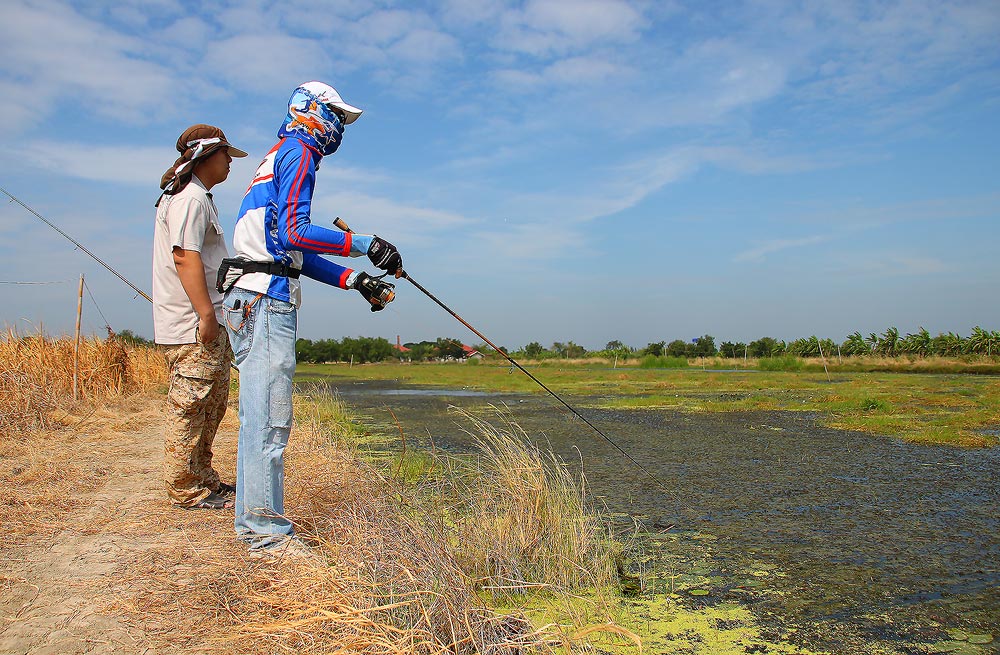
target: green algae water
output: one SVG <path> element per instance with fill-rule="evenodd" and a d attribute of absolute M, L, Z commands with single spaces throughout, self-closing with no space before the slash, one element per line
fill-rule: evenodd
<path fill-rule="evenodd" d="M 624 577 L 638 581 L 632 593 L 652 599 L 671 598 L 694 607 L 744 607 L 777 638 L 789 638 L 805 650 L 824 653 L 996 653 L 1000 632 L 1000 449 L 972 450 L 914 445 L 888 438 L 820 427 L 811 415 L 787 412 L 680 413 L 675 411 L 586 409 L 588 398 L 566 398 L 673 491 L 666 494 L 588 427 L 543 396 L 489 394 L 464 390 L 419 389 L 391 383 L 337 381 L 333 386 L 348 406 L 365 420 L 396 429 L 390 408 L 409 439 L 460 452 L 471 449 L 466 425 L 448 409 L 453 405 L 488 418 L 492 405 L 503 404 L 529 435 L 570 463 L 584 466 L 591 498 L 628 524 L 636 517 L 648 533 Z"/>

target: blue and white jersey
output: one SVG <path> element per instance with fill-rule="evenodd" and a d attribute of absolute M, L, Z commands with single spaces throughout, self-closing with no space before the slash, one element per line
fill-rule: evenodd
<path fill-rule="evenodd" d="M 236 223 L 233 241 L 236 256 L 259 262 L 276 261 L 301 270 L 302 274 L 325 283 L 347 289 L 353 270 L 327 260 L 319 255 L 359 256 L 366 253 L 372 238 L 366 235 L 356 235 L 313 225 L 310 216 L 316 171 L 323 154 L 310 144 L 297 138 L 285 137 L 275 145 L 260 164 L 246 192 Z M 300 280 L 263 273 L 252 273 L 241 276 L 235 286 L 301 306 Z"/>

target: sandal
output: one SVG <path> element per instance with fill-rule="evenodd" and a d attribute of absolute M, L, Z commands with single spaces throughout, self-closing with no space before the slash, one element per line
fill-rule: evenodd
<path fill-rule="evenodd" d="M 232 485 L 222 482 L 220 482 L 218 488 L 215 492 L 218 495 L 226 498 L 230 498 L 236 496 L 236 487 Z"/>
<path fill-rule="evenodd" d="M 230 500 L 212 491 L 210 494 L 200 501 L 191 505 L 184 506 L 187 509 L 210 509 L 215 510 L 230 509 L 234 507 L 234 503 Z"/>

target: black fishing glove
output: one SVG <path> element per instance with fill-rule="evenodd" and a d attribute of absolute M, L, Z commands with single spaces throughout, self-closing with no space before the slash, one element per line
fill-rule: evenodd
<path fill-rule="evenodd" d="M 357 276 L 352 287 L 359 291 L 364 298 L 370 303 L 372 312 L 380 311 L 385 308 L 386 304 L 393 299 L 392 285 L 387 284 L 378 279 L 363 272 L 358 272 Z"/>
<path fill-rule="evenodd" d="M 374 234 L 367 255 L 374 265 L 381 270 L 395 274 L 398 270 L 402 269 L 402 261 L 401 256 L 395 246 Z"/>

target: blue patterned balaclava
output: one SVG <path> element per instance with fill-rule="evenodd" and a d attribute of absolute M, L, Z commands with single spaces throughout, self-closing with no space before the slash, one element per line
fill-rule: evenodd
<path fill-rule="evenodd" d="M 287 116 L 278 131 L 278 138 L 292 137 L 300 140 L 314 147 L 325 156 L 334 154 L 342 141 L 344 125 L 333 110 L 333 106 L 352 108 L 360 115 L 360 111 L 343 102 L 336 90 L 328 85 L 318 82 L 308 82 L 296 88 L 289 100 Z M 354 116 L 346 121 L 352 122 Z"/>

